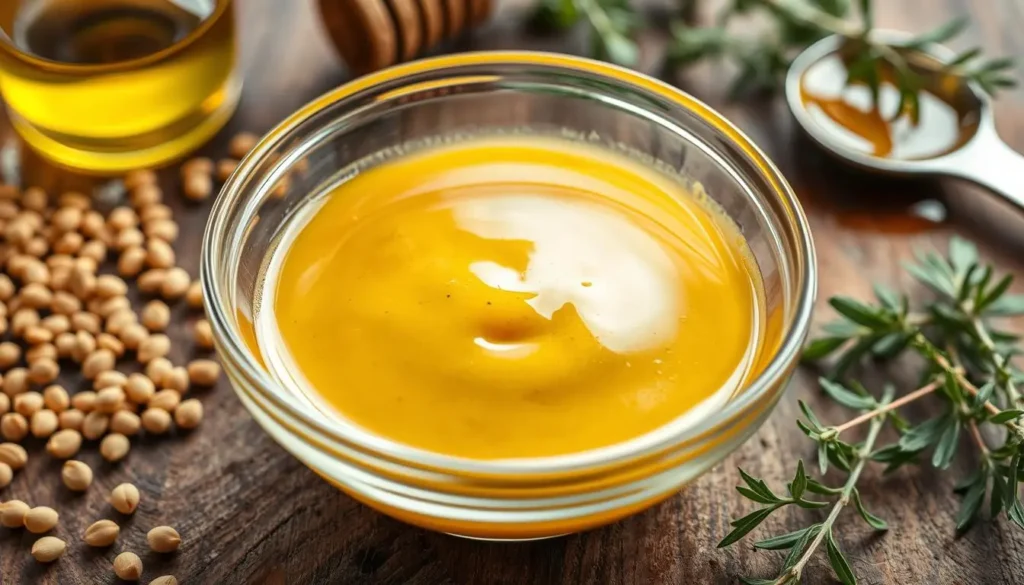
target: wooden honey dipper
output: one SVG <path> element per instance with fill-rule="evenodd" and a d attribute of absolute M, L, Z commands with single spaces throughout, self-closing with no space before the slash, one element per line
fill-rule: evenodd
<path fill-rule="evenodd" d="M 336 48 L 353 73 L 362 74 L 413 59 L 433 49 L 444 41 L 455 38 L 487 21 L 492 13 L 496 0 L 319 0 L 321 15 L 326 28 Z"/>

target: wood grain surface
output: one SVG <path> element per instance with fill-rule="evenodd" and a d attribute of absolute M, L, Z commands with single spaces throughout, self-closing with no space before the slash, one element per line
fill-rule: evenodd
<path fill-rule="evenodd" d="M 145 581 L 169 572 L 188 585 L 343 583 L 670 584 L 736 583 L 739 575 L 770 577 L 781 562 L 781 553 L 755 552 L 748 543 L 717 551 L 730 520 L 753 509 L 734 490 L 739 465 L 781 487 L 798 457 L 812 457 L 812 446 L 794 426 L 797 398 L 810 401 L 826 421 L 841 422 L 847 414 L 819 397 L 813 372 L 801 370 L 771 419 L 746 445 L 665 503 L 619 523 L 586 533 L 551 540 L 514 544 L 474 542 L 412 528 L 370 510 L 336 491 L 278 447 L 251 419 L 226 383 L 202 396 L 208 417 L 196 432 L 159 440 L 143 440 L 122 465 L 104 465 L 92 446 L 83 457 L 98 471 L 94 487 L 82 496 L 72 495 L 60 486 L 58 463 L 46 457 L 39 442 L 29 443 L 31 463 L 0 496 L 55 507 L 62 515 L 55 534 L 70 542 L 67 555 L 49 568 L 35 563 L 28 554 L 35 535 L 0 528 L 0 582 L 72 585 L 115 582 L 110 562 L 121 549 L 139 552 L 145 564 Z M 949 180 L 901 181 L 864 176 L 839 166 L 799 136 L 782 102 L 776 99 L 729 103 L 724 98 L 722 66 L 704 65 L 670 80 L 711 103 L 739 125 L 778 163 L 805 205 L 815 234 L 820 266 L 819 323 L 831 317 L 824 300 L 835 292 L 867 297 L 872 280 L 917 290 L 899 267 L 915 246 L 942 246 L 954 232 L 972 239 L 1003 271 L 1024 272 L 1024 215 L 979 189 Z M 851 512 L 840 519 L 842 544 L 863 584 L 1024 584 L 1024 533 L 1004 520 L 981 524 L 962 537 L 954 538 L 954 515 L 959 503 L 951 490 L 954 478 L 973 463 L 958 459 L 954 473 L 937 473 L 929 467 L 909 468 L 884 479 L 870 475 L 861 490 L 871 509 L 894 526 L 887 535 L 872 535 Z M 227 138 L 240 129 L 263 132 L 307 100 L 347 80 L 347 72 L 336 59 L 310 0 L 237 0 L 246 85 L 241 109 L 221 136 L 203 152 L 223 156 Z M 970 14 L 975 20 L 957 46 L 979 44 L 994 54 L 1024 55 L 1024 7 L 1019 0 L 904 0 L 876 2 L 878 21 L 886 27 L 922 31 L 956 15 Z M 542 38 L 526 33 L 520 21 L 528 0 L 505 0 L 491 24 L 454 49 L 528 48 L 579 53 L 586 45 L 581 33 Z M 195 274 L 208 204 L 194 207 L 172 199 L 183 233 L 176 247 L 181 263 Z M 1003 94 L 996 107 L 1002 138 L 1024 153 L 1024 92 Z M 110 550 L 88 550 L 80 540 L 85 527 L 99 518 L 114 518 L 123 524 L 122 540 Z M 158 524 L 173 524 L 182 535 L 184 544 L 178 554 L 159 558 L 146 552 L 145 531 Z M 120 518 L 104 501 L 109 489 L 126 480 L 142 490 L 142 507 L 132 518 Z M 652 30 L 641 36 L 642 70 L 659 71 L 666 40 L 664 31 Z M 774 515 L 755 535 L 803 527 L 816 512 L 795 511 Z M 922 201 L 949 214 L 945 222 L 916 219 L 906 211 Z M 805 583 L 832 583 L 827 564 L 816 558 L 809 567 Z M 172 337 L 188 340 L 189 317 L 176 311 Z M 176 362 L 189 358 L 192 349 L 187 342 L 176 347 Z M 164 172 L 166 189 L 177 188 L 176 173 Z M 698 17 L 709 21 L 712 8 L 701 4 Z"/>

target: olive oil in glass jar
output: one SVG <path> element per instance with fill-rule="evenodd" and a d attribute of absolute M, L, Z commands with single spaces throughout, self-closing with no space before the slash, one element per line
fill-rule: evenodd
<path fill-rule="evenodd" d="M 224 125 L 236 107 L 241 85 L 237 72 L 233 0 L 7 0 L 0 3 L 0 87 L 14 128 L 29 145 L 60 166 L 101 174 L 113 174 L 136 168 L 157 166 L 182 157 L 210 138 Z"/>

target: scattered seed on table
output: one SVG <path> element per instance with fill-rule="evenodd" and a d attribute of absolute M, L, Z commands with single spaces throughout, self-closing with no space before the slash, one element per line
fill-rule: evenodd
<path fill-rule="evenodd" d="M 54 384 L 46 387 L 43 392 L 44 406 L 58 414 L 68 409 L 70 403 L 70 399 L 68 393 L 62 386 Z"/>
<path fill-rule="evenodd" d="M 58 416 L 54 411 L 47 409 L 43 409 L 32 415 L 30 422 L 30 430 L 32 435 L 37 438 L 47 438 L 54 434 L 59 427 L 59 421 Z"/>
<path fill-rule="evenodd" d="M 112 545 L 118 538 L 120 531 L 120 527 L 114 522 L 110 520 L 104 519 L 95 522 L 88 527 L 84 534 L 83 539 L 87 545 L 94 547 L 107 547 Z"/>
<path fill-rule="evenodd" d="M 120 410 L 111 416 L 109 428 L 112 432 L 121 434 L 127 436 L 133 436 L 137 434 L 141 427 L 141 422 L 140 418 L 136 413 L 126 410 Z"/>
<path fill-rule="evenodd" d="M 246 156 L 255 146 L 259 140 L 258 136 L 249 132 L 240 132 L 233 137 L 229 143 L 228 150 L 229 154 L 232 158 L 240 160 Z"/>
<path fill-rule="evenodd" d="M 58 559 L 64 552 L 66 548 L 66 543 L 62 540 L 58 538 L 50 536 L 46 536 L 37 540 L 33 545 L 31 551 L 32 556 L 39 562 L 44 563 L 49 563 Z"/>
<path fill-rule="evenodd" d="M 0 462 L 7 464 L 11 469 L 16 470 L 22 469 L 27 464 L 28 458 L 27 452 L 21 445 L 14 443 L 7 442 L 0 444 Z"/>
<path fill-rule="evenodd" d="M 145 374 L 154 384 L 159 384 L 167 373 L 174 367 L 170 360 L 163 358 L 157 358 L 151 361 L 146 365 Z"/>
<path fill-rule="evenodd" d="M 190 383 L 190 377 L 186 368 L 181 366 L 176 366 L 166 373 L 160 381 L 160 385 L 165 389 L 173 390 L 179 394 L 184 394 L 188 391 Z"/>
<path fill-rule="evenodd" d="M 30 508 L 25 502 L 18 500 L 10 500 L 0 505 L 0 525 L 9 528 L 23 528 L 25 515 Z"/>
<path fill-rule="evenodd" d="M 198 359 L 189 363 L 187 367 L 191 383 L 200 386 L 211 386 L 216 383 L 220 375 L 220 366 L 216 361 L 208 359 Z"/>
<path fill-rule="evenodd" d="M 28 433 L 28 422 L 24 416 L 16 412 L 10 412 L 0 416 L 0 435 L 7 440 L 17 442 L 21 441 Z"/>
<path fill-rule="evenodd" d="M 199 280 L 195 280 L 190 284 L 185 296 L 187 305 L 191 308 L 196 309 L 201 309 L 203 306 L 203 295 L 201 283 Z"/>
<path fill-rule="evenodd" d="M 46 447 L 48 453 L 52 456 L 58 459 L 68 459 L 77 454 L 81 447 L 82 441 L 81 433 L 73 428 L 65 428 L 51 435 Z M 78 411 L 66 411 L 65 414 Z"/>
<path fill-rule="evenodd" d="M 194 329 L 194 339 L 196 346 L 202 349 L 214 349 L 214 342 L 212 328 L 208 320 L 204 319 L 200 319 L 196 321 Z"/>
<path fill-rule="evenodd" d="M 162 358 L 168 355 L 170 351 L 170 340 L 165 334 L 157 333 L 149 336 L 141 342 L 137 351 L 137 358 L 140 363 L 147 364 L 153 360 L 158 358 Z"/>
<path fill-rule="evenodd" d="M 113 570 L 117 577 L 123 580 L 130 581 L 138 581 L 141 577 L 143 570 L 142 562 L 138 555 L 129 551 L 125 551 L 116 556 L 113 562 Z"/>
<path fill-rule="evenodd" d="M 43 408 L 44 404 L 43 396 L 39 392 L 30 391 L 16 395 L 13 401 L 14 411 L 27 418 L 31 416 Z"/>
<path fill-rule="evenodd" d="M 125 402 L 125 392 L 118 385 L 100 389 L 97 393 L 95 405 L 95 410 L 101 413 L 110 415 L 121 409 Z"/>
<path fill-rule="evenodd" d="M 59 414 L 58 417 L 59 425 L 62 430 L 73 430 L 80 431 L 86 414 L 76 409 L 69 409 Z"/>
<path fill-rule="evenodd" d="M 99 390 L 104 388 L 113 387 L 123 388 L 126 386 L 128 377 L 122 372 L 115 370 L 100 373 L 93 381 L 94 390 Z"/>
<path fill-rule="evenodd" d="M 155 392 L 155 384 L 150 378 L 141 373 L 133 373 L 128 376 L 125 388 L 129 400 L 137 404 L 146 404 Z M 155 364 L 154 360 L 150 365 Z"/>
<path fill-rule="evenodd" d="M 146 265 L 153 269 L 171 269 L 175 266 L 176 256 L 172 247 L 165 241 L 158 239 L 150 239 L 146 244 Z"/>
<path fill-rule="evenodd" d="M 84 413 L 91 412 L 95 407 L 97 394 L 93 391 L 85 390 L 87 391 L 80 391 L 70 397 L 70 402 L 73 408 Z"/>
<path fill-rule="evenodd" d="M 175 267 L 167 270 L 160 288 L 160 293 L 163 298 L 167 300 L 176 300 L 182 297 L 186 294 L 191 282 L 189 275 L 185 270 L 179 267 Z"/>
<path fill-rule="evenodd" d="M 123 327 L 119 334 L 120 339 L 124 346 L 127 350 L 136 351 L 149 335 L 149 331 L 140 323 L 132 323 Z"/>
<path fill-rule="evenodd" d="M 94 410 L 86 414 L 82 426 L 82 434 L 85 439 L 92 440 L 98 440 L 106 433 L 109 427 L 109 415 L 99 412 Z"/>
<path fill-rule="evenodd" d="M 173 528 L 169 526 L 159 526 L 150 530 L 147 535 L 147 540 L 151 549 L 155 552 L 162 553 L 168 553 L 176 551 L 180 547 L 181 539 L 179 533 Z"/>
<path fill-rule="evenodd" d="M 152 300 L 143 307 L 141 314 L 141 322 L 150 332 L 160 332 L 166 329 L 170 321 L 170 309 L 167 304 L 160 300 Z"/>
<path fill-rule="evenodd" d="M 128 454 L 130 450 L 130 441 L 125 435 L 118 433 L 112 433 L 105 436 L 100 443 L 100 452 L 104 459 L 110 462 L 118 462 L 124 459 Z"/>
<path fill-rule="evenodd" d="M 127 483 L 122 483 L 114 488 L 111 492 L 109 500 L 112 506 L 119 512 L 123 514 L 129 515 L 135 512 L 140 502 L 140 492 L 133 484 Z"/>
<path fill-rule="evenodd" d="M 146 409 L 141 416 L 141 420 L 142 426 L 147 432 L 159 435 L 165 433 L 169 430 L 171 422 L 171 415 L 166 410 L 151 407 Z"/>
<path fill-rule="evenodd" d="M 194 201 L 202 201 L 209 198 L 213 191 L 213 179 L 210 174 L 194 172 L 184 177 L 183 191 L 187 199 Z"/>
<path fill-rule="evenodd" d="M 220 159 L 215 168 L 217 180 L 222 183 L 227 181 L 231 174 L 234 172 L 238 165 L 238 160 L 232 159 Z"/>
<path fill-rule="evenodd" d="M 114 368 L 116 357 L 109 349 L 95 349 L 85 360 L 82 365 L 82 372 L 85 377 L 90 380 L 96 377 L 102 372 L 110 370 Z"/>
<path fill-rule="evenodd" d="M 201 423 L 203 416 L 203 404 L 196 399 L 189 399 L 180 403 L 174 411 L 174 416 L 175 424 L 179 427 L 187 430 L 196 428 Z"/>
<path fill-rule="evenodd" d="M 58 523 L 58 512 L 52 508 L 44 506 L 38 506 L 27 511 L 24 517 L 24 527 L 30 532 L 37 534 L 41 534 L 52 530 Z"/>
<path fill-rule="evenodd" d="M 170 412 L 175 411 L 181 400 L 181 395 L 176 391 L 169 389 L 164 389 L 155 393 L 149 401 L 147 405 L 151 408 L 155 408 Z"/>
<path fill-rule="evenodd" d="M 92 482 L 93 478 L 93 473 L 91 468 L 86 464 L 77 460 L 68 460 L 62 468 L 62 479 L 66 487 L 73 491 L 82 492 L 88 489 Z"/>

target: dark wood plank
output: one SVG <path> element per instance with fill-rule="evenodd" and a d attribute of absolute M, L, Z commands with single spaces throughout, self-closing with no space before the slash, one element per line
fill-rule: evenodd
<path fill-rule="evenodd" d="M 41 567 L 29 558 L 32 535 L 0 528 L 0 583 L 88 584 L 114 582 L 109 563 L 119 550 L 145 551 L 145 530 L 162 522 L 176 526 L 185 540 L 180 552 L 164 559 L 143 553 L 147 578 L 172 572 L 184 583 L 217 584 L 246 583 L 509 583 L 735 583 L 737 575 L 767 575 L 781 562 L 781 555 L 754 551 L 747 544 L 716 551 L 715 544 L 728 531 L 728 521 L 752 508 L 734 492 L 738 465 L 781 486 L 797 456 L 811 457 L 811 446 L 793 424 L 798 397 L 812 402 L 826 420 L 840 422 L 845 413 L 818 398 L 813 372 L 801 370 L 774 415 L 752 441 L 666 503 L 606 528 L 546 541 L 512 544 L 472 542 L 408 527 L 351 501 L 303 467 L 270 440 L 251 419 L 226 384 L 202 396 L 209 415 L 201 428 L 190 434 L 137 444 L 128 460 L 116 467 L 102 465 L 93 448 L 83 458 L 97 469 L 96 487 L 80 497 L 59 489 L 59 466 L 40 454 L 0 496 L 58 508 L 62 515 L 56 534 L 70 541 L 68 557 L 51 567 Z M 949 181 L 899 181 L 862 176 L 835 163 L 801 139 L 781 102 L 727 103 L 717 66 L 702 66 L 673 80 L 729 115 L 777 161 L 803 200 L 815 231 L 821 269 L 818 320 L 829 318 L 824 298 L 835 293 L 867 295 L 874 280 L 902 287 L 912 286 L 899 267 L 914 246 L 942 246 L 954 232 L 971 238 L 1004 270 L 1019 272 L 1024 268 L 1024 217 L 979 189 Z M 1024 583 L 1024 534 L 1003 521 L 982 525 L 957 540 L 953 535 L 953 513 L 959 503 L 951 491 L 953 475 L 920 468 L 865 482 L 864 494 L 872 509 L 895 527 L 882 537 L 871 536 L 852 518 L 842 519 L 843 545 L 864 583 Z M 242 108 L 220 138 L 203 150 L 212 156 L 223 154 L 226 138 L 238 130 L 264 131 L 304 102 L 347 79 L 316 20 L 312 2 L 239 0 L 246 85 Z M 1019 28 L 1024 9 L 1020 1 L 911 0 L 876 3 L 882 25 L 918 31 L 968 11 L 976 20 L 961 43 L 978 43 L 994 53 L 1024 55 Z M 507 0 L 492 25 L 458 48 L 527 48 L 582 52 L 582 35 L 541 38 L 526 35 L 519 18 L 529 0 Z M 186 268 L 196 270 L 200 235 L 209 207 L 172 202 L 184 233 L 176 248 Z M 1002 97 L 997 106 L 1000 133 L 1016 148 L 1024 152 L 1024 96 L 1018 91 Z M 125 521 L 122 541 L 110 551 L 86 551 L 79 538 L 87 525 L 104 516 Z M 143 492 L 142 508 L 132 519 L 122 520 L 104 503 L 105 492 L 122 481 L 133 481 Z M 932 198 L 944 204 L 950 219 L 938 224 L 907 220 L 907 206 Z M 650 72 L 658 69 L 666 39 L 654 30 L 642 36 L 642 67 Z M 775 531 L 801 526 L 809 516 L 796 512 L 772 518 L 766 528 Z M 807 582 L 829 582 L 828 568 L 818 559 L 810 565 Z M 172 336 L 188 339 L 189 317 L 176 312 Z M 183 361 L 192 350 L 186 342 L 174 358 Z M 177 184 L 173 171 L 163 177 L 169 191 Z M 712 7 L 701 5 L 700 18 L 707 20 Z M 957 461 L 961 473 L 971 462 Z"/>

